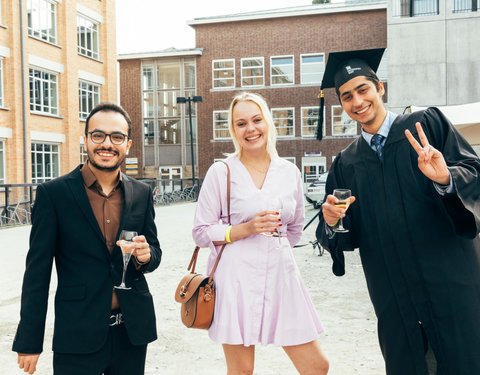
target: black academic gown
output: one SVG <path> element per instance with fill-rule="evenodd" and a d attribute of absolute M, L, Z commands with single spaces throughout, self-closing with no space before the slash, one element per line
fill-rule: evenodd
<path fill-rule="evenodd" d="M 480 374 L 480 239 L 478 235 L 480 227 L 480 162 L 473 150 L 437 108 L 429 109 L 408 115 L 398 116 L 394 122 L 385 144 L 382 163 L 362 136 L 357 139 L 335 158 L 327 180 L 326 192 L 331 195 L 334 188 L 349 188 L 357 199 L 348 210 L 344 223 L 351 231 L 347 234 L 335 234 L 332 239 L 327 233 L 322 216 L 316 233 L 321 243 L 332 254 L 334 274 L 344 275 L 344 250 L 359 249 L 370 296 L 378 319 L 378 335 L 388 375 L 426 375 L 427 371 L 425 363 L 422 327 L 436 356 L 438 375 L 467 375 Z M 404 135 L 405 129 L 409 129 L 418 140 L 415 124 L 419 120 L 431 144 L 442 152 L 453 178 L 456 194 L 442 197 L 436 190 L 432 182 L 418 169 L 417 154 Z"/>

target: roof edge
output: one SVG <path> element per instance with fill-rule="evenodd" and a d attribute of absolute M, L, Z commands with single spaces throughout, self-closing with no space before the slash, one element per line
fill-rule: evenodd
<path fill-rule="evenodd" d="M 285 8 L 270 10 L 254 12 L 199 18 L 186 21 L 187 25 L 192 26 L 217 23 L 264 19 L 280 18 L 300 16 L 307 16 L 323 14 L 364 11 L 383 9 L 387 9 L 387 1 L 382 1 L 380 2 L 371 4 L 353 5 L 349 5 L 345 3 L 331 4 L 328 6 L 309 6 L 289 8 Z"/>
<path fill-rule="evenodd" d="M 172 48 L 171 49 L 161 50 L 162 51 L 144 52 L 120 54 L 117 55 L 117 60 L 141 59 L 154 58 L 164 57 L 187 56 L 201 56 L 203 52 L 203 48 L 178 49 Z"/>

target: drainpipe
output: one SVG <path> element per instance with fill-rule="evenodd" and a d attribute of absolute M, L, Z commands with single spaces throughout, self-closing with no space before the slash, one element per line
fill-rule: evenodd
<path fill-rule="evenodd" d="M 22 110 L 23 124 L 24 162 L 24 183 L 28 183 L 28 163 L 27 159 L 28 155 L 27 149 L 28 145 L 27 138 L 27 110 L 26 106 L 25 67 L 25 57 L 24 34 L 24 19 L 23 4 L 23 0 L 19 0 L 20 24 L 20 35 L 21 57 L 21 71 L 22 93 Z"/>

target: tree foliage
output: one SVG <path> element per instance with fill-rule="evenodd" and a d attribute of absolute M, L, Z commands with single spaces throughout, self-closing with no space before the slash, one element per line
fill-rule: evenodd
<path fill-rule="evenodd" d="M 324 4 L 329 3 L 332 1 L 330 0 L 312 0 L 312 4 Z"/>

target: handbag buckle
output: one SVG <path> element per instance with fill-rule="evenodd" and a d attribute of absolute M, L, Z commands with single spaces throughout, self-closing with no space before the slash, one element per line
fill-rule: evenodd
<path fill-rule="evenodd" d="M 186 285 L 183 285 L 180 290 L 180 293 L 179 293 L 181 297 L 185 297 L 187 292 L 187 290 Z"/>

